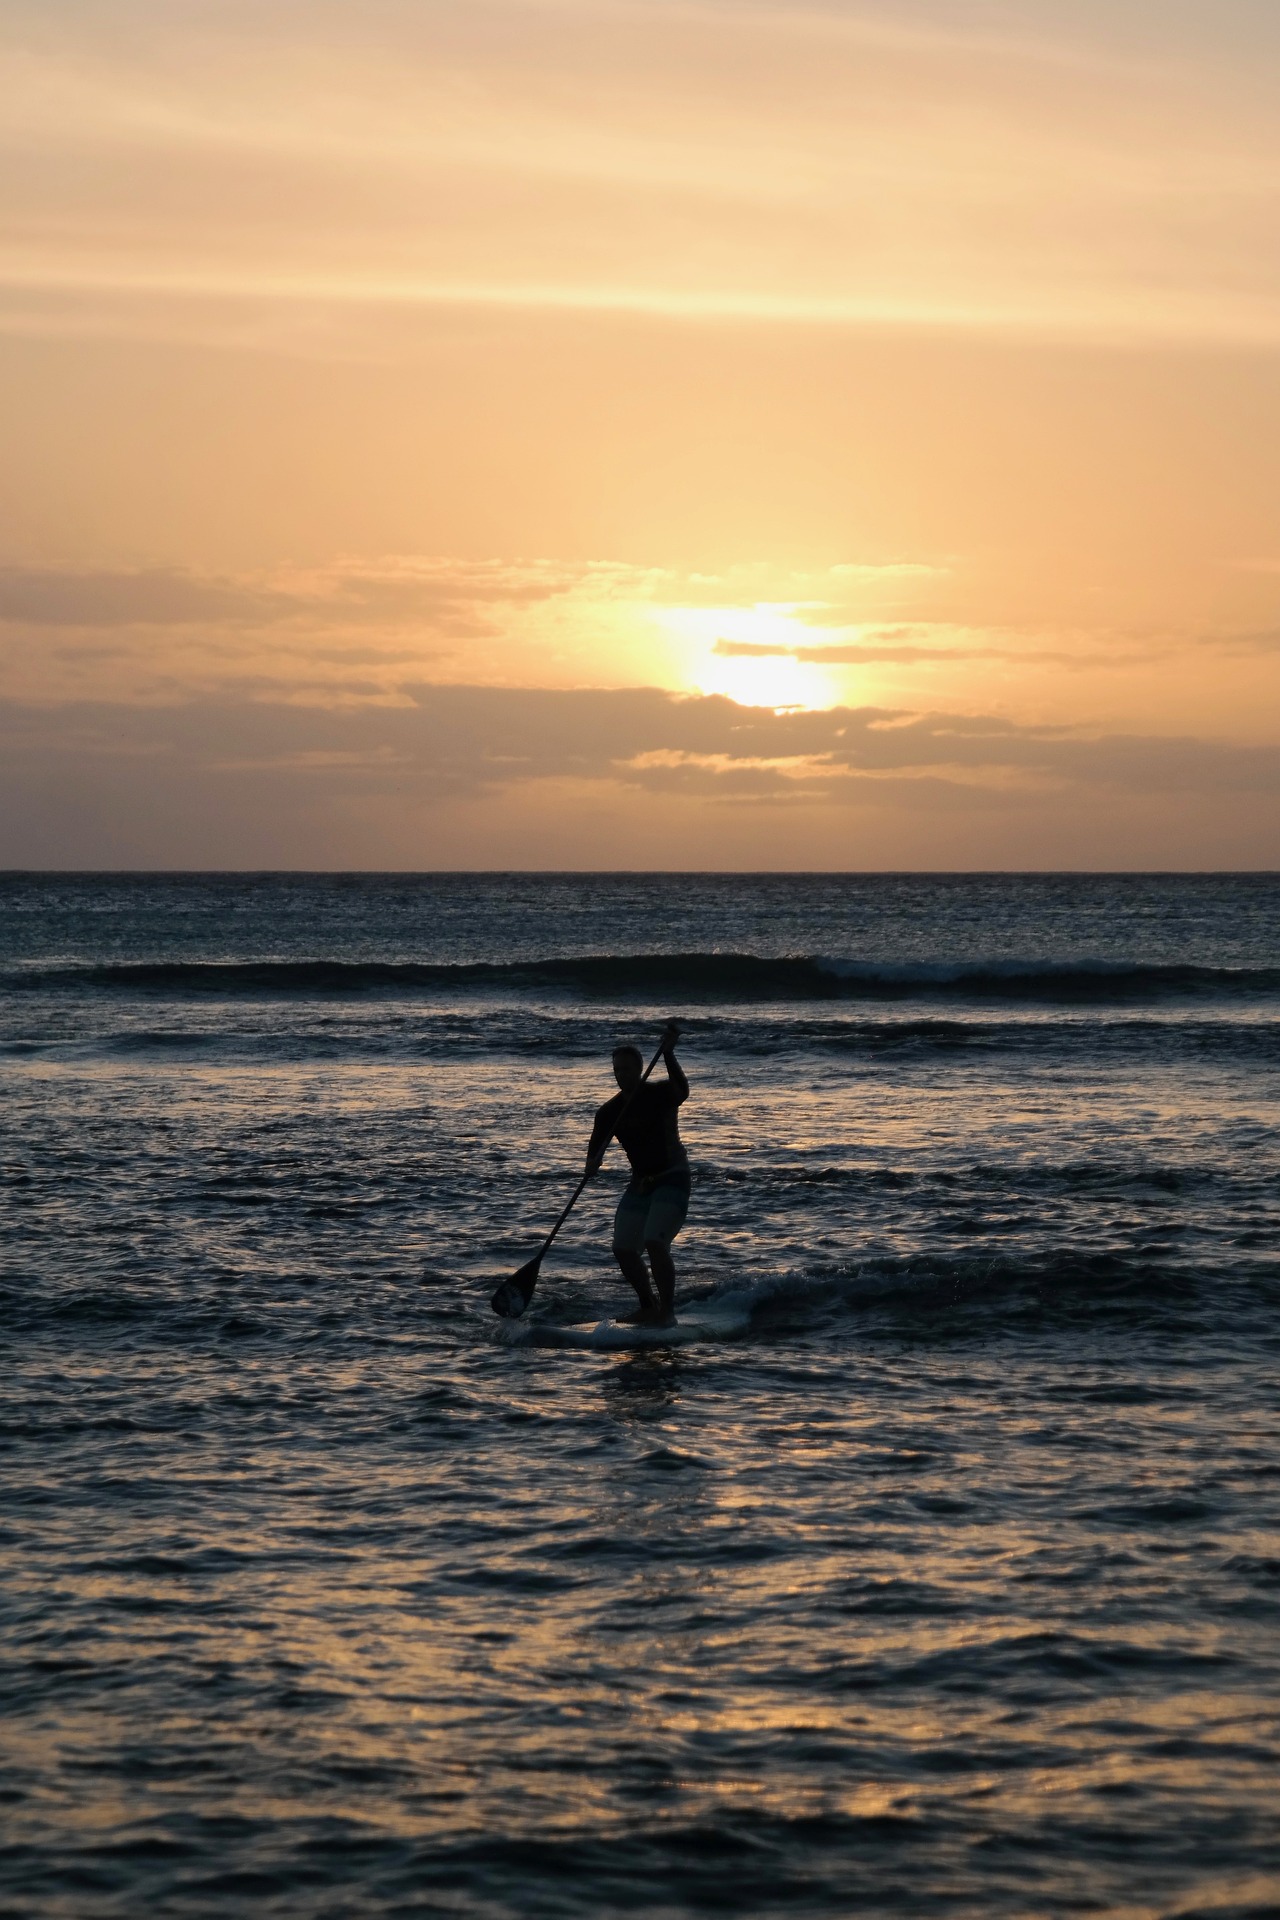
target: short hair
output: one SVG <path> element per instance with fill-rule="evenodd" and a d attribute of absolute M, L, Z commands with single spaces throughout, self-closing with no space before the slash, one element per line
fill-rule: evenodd
<path fill-rule="evenodd" d="M 613 1049 L 612 1056 L 615 1060 L 621 1057 L 629 1058 L 639 1067 L 643 1068 L 643 1056 L 638 1048 L 630 1044 L 621 1044 Z"/>

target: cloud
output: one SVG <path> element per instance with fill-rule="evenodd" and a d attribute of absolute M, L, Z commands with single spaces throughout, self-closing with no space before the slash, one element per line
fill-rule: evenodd
<path fill-rule="evenodd" d="M 723 657 L 789 657 L 800 661 L 828 665 L 855 665 L 879 662 L 914 663 L 924 660 L 953 660 L 991 656 L 992 649 L 984 647 L 946 647 L 915 644 L 865 642 L 843 645 L 811 646 L 732 641 L 720 638 L 712 651 Z"/>
<path fill-rule="evenodd" d="M 601 569 L 539 561 L 465 561 L 395 556 L 312 568 L 280 567 L 233 574 L 169 567 L 102 569 L 0 567 L 0 692 L 35 701 L 90 699 L 171 703 L 185 697 L 276 698 L 334 703 L 403 701 L 398 684 L 468 653 L 475 678 L 493 677 L 543 608 L 566 596 L 601 587 Z"/>
<path fill-rule="evenodd" d="M 596 560 L 571 563 L 537 558 L 468 561 L 445 556 L 393 555 L 308 569 L 283 567 L 227 575 L 177 566 L 105 569 L 0 566 L 0 623 L 47 627 L 98 628 L 168 626 L 264 627 L 303 622 L 313 626 L 390 625 L 424 621 L 458 633 L 486 630 L 491 609 L 531 607 L 584 591 L 601 600 L 625 598 L 661 605 L 708 606 L 776 601 L 835 582 L 874 588 L 945 576 L 947 568 L 921 562 L 858 563 L 804 571 L 753 564 L 706 572 Z M 814 603 L 796 607 L 795 617 L 809 624 L 852 624 L 862 609 Z M 779 651 L 724 643 L 718 651 L 739 653 Z"/>
<path fill-rule="evenodd" d="M 0 567 L 0 622 L 42 627 L 261 627 L 300 621 L 312 626 L 391 625 L 426 622 L 441 630 L 467 634 L 489 629 L 479 609 L 497 604 L 529 604 L 571 589 L 579 573 L 543 563 L 462 563 L 447 561 L 391 560 L 376 564 L 242 576 L 219 576 L 178 568 L 100 570 Z"/>
<path fill-rule="evenodd" d="M 1069 647 L 1045 648 L 1032 639 L 1019 646 L 993 645 L 969 633 L 943 646 L 897 637 L 922 630 L 911 627 L 881 630 L 883 637 L 841 644 L 810 645 L 718 639 L 712 651 L 723 657 L 785 657 L 821 666 L 859 666 L 877 664 L 913 665 L 981 660 L 1001 661 L 1022 667 L 1053 666 L 1075 670 L 1149 663 L 1170 644 L 1154 640 L 1137 645 L 1119 641 L 1107 646 L 1086 642 Z M 809 612 L 797 612 L 795 617 L 805 624 L 814 624 Z M 857 624 L 846 611 L 836 624 Z M 1254 636 L 1247 650 L 1256 650 L 1259 642 Z M 927 628 L 922 631 L 957 631 L 953 629 Z"/>
<path fill-rule="evenodd" d="M 143 568 L 0 567 L 0 690 L 19 698 L 169 701 L 182 696 L 308 697 L 403 702 L 402 682 L 465 656 L 466 666 L 453 677 L 478 682 L 588 683 L 600 677 L 601 661 L 614 682 L 637 684 L 659 672 L 669 685 L 682 685 L 708 642 L 678 629 L 682 613 L 712 607 L 789 606 L 834 584 L 860 580 L 872 603 L 882 585 L 935 569 L 898 561 L 802 570 L 754 563 L 713 572 L 598 560 L 470 559 L 394 554 L 313 567 L 283 566 L 232 573 L 171 566 Z M 348 674 L 351 666 L 366 668 L 371 679 L 362 689 Z M 654 658 L 655 622 L 661 654 Z"/>
<path fill-rule="evenodd" d="M 1090 734 L 981 716 L 867 707 L 805 713 L 743 707 L 717 696 L 682 698 L 653 689 L 582 691 L 417 685 L 407 706 L 348 706 L 223 697 L 150 705 L 0 703 L 0 867 L 740 866 L 1280 865 L 1280 751 L 1185 738 Z"/>
<path fill-rule="evenodd" d="M 429 792 L 511 789 L 546 780 L 601 781 L 626 785 L 697 785 L 701 791 L 784 790 L 798 782 L 836 798 L 867 779 L 928 777 L 946 784 L 1006 789 L 1011 779 L 1055 787 L 1100 786 L 1126 791 L 1279 793 L 1280 750 L 1189 738 L 1086 733 L 1077 729 L 1019 724 L 1003 717 L 869 707 L 790 712 L 747 707 L 720 696 L 682 697 L 655 689 L 563 690 L 420 684 L 410 689 L 411 706 L 343 709 L 289 702 L 210 700 L 147 708 L 88 703 L 52 707 L 9 703 L 0 708 L 0 733 L 9 756 L 71 755 L 83 765 L 123 760 L 158 765 L 168 760 L 231 776 L 250 768 L 304 777 L 340 762 L 351 781 L 385 791 L 406 787 Z"/>
<path fill-rule="evenodd" d="M 272 595 L 252 591 L 230 580 L 204 579 L 179 569 L 80 571 L 11 567 L 0 569 L 0 622 L 46 627 L 102 627 L 259 622 L 280 616 Z"/>
<path fill-rule="evenodd" d="M 1280 626 L 1263 629 L 1240 632 L 1217 633 L 1202 637 L 1201 644 L 1221 652 L 1242 655 L 1280 653 Z"/>

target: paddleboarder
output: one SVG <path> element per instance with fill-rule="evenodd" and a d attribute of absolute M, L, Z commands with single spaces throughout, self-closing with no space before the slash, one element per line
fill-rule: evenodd
<path fill-rule="evenodd" d="M 674 1054 L 680 1028 L 670 1021 L 662 1033 L 660 1052 L 667 1072 L 665 1081 L 646 1079 L 643 1056 L 635 1046 L 623 1045 L 613 1050 L 612 1067 L 620 1092 L 597 1110 L 587 1154 L 586 1179 L 598 1170 L 611 1139 L 616 1136 L 630 1161 L 632 1176 L 616 1210 L 612 1249 L 622 1271 L 638 1296 L 638 1311 L 627 1318 L 639 1324 L 670 1325 L 674 1323 L 675 1272 L 670 1245 L 687 1217 L 691 1186 L 688 1156 L 679 1136 L 678 1109 L 689 1096 L 689 1083 Z"/>

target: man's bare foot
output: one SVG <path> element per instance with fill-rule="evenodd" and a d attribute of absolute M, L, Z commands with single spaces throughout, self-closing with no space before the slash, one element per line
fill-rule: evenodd
<path fill-rule="evenodd" d="M 618 1325 L 651 1326 L 664 1324 L 661 1315 L 661 1310 L 655 1303 L 639 1307 L 630 1313 L 617 1315 Z"/>

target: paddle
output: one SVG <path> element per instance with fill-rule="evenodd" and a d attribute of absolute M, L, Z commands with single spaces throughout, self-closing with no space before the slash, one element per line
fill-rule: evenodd
<path fill-rule="evenodd" d="M 501 1283 L 491 1298 L 491 1305 L 494 1312 L 503 1317 L 514 1318 L 521 1316 L 527 1309 L 538 1281 L 541 1263 L 560 1229 L 590 1180 L 599 1169 L 600 1160 L 588 1167 L 536 1255 L 510 1278 Z M 650 1076 L 662 1055 L 666 1044 L 666 1034 L 664 1030 L 664 1038 L 637 1084 L 626 1095 L 616 1117 L 615 1129 L 638 1089 Z"/>

